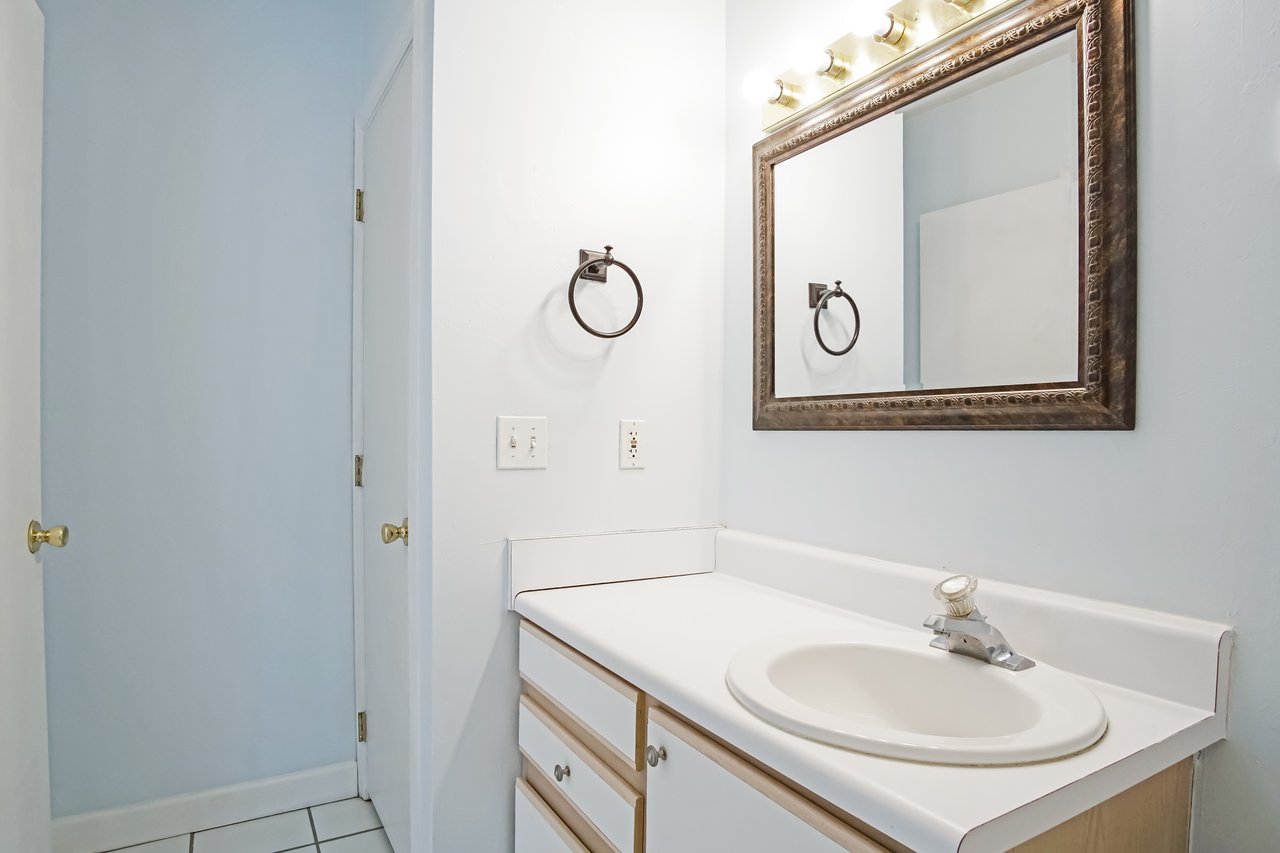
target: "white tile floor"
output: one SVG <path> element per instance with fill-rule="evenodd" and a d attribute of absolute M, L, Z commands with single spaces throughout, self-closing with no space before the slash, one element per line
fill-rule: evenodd
<path fill-rule="evenodd" d="M 372 803 L 359 799 L 350 799 L 282 814 L 178 836 L 118 850 L 110 853 L 282 853 L 289 850 L 305 853 L 393 853 Z"/>

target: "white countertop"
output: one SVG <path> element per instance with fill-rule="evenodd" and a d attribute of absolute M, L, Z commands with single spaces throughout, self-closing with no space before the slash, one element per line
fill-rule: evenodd
<path fill-rule="evenodd" d="M 1105 705 L 1110 727 L 1099 743 L 1084 752 L 1061 760 L 1011 767 L 943 766 L 882 758 L 810 741 L 769 725 L 742 707 L 726 687 L 725 673 L 730 660 L 742 646 L 775 635 L 840 630 L 852 639 L 887 630 L 912 633 L 909 629 L 715 572 L 688 576 L 520 592 L 513 609 L 684 716 L 811 791 L 919 853 L 1005 850 L 1103 801 L 1222 738 L 1226 729 L 1223 715 L 1083 677 Z M 920 629 L 920 643 L 927 643 L 931 634 Z M 945 701 L 945 697 L 922 696 L 920 701 Z"/>

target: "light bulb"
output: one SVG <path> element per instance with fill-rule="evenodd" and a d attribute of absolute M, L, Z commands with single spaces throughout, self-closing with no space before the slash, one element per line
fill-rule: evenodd
<path fill-rule="evenodd" d="M 813 52 L 806 55 L 802 63 L 797 63 L 796 68 L 806 73 L 820 75 L 824 75 L 833 70 L 835 66 L 835 57 L 832 51 L 827 50 Z"/>
<path fill-rule="evenodd" d="M 846 75 L 851 66 L 851 59 L 830 49 L 812 53 L 804 64 L 795 66 L 800 70 L 812 74 L 834 79 L 841 79 Z"/>
<path fill-rule="evenodd" d="M 885 0 L 854 0 L 851 12 L 850 24 L 853 32 L 859 36 L 868 37 L 882 37 L 888 34 L 893 24 L 893 17 L 886 11 Z"/>
<path fill-rule="evenodd" d="M 751 103 L 770 102 L 776 101 L 783 93 L 782 85 L 778 82 L 775 76 L 761 70 L 754 70 L 744 77 L 742 88 L 743 97 Z"/>

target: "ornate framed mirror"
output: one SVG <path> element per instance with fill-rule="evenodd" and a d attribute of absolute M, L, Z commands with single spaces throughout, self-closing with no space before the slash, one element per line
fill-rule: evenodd
<path fill-rule="evenodd" d="M 1130 429 L 1134 428 L 1136 276 L 1133 27 L 1130 0 L 1030 0 L 980 20 L 773 133 L 754 146 L 755 218 L 754 427 L 767 430 L 848 429 Z"/>

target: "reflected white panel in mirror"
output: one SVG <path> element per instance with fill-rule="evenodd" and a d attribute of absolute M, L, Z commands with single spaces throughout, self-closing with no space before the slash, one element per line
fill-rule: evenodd
<path fill-rule="evenodd" d="M 775 166 L 775 394 L 780 397 L 818 396 L 856 391 L 890 391 L 903 389 L 903 150 L 902 116 L 890 115 L 823 144 Z M 813 310 L 809 306 L 809 283 L 831 285 L 838 279 L 857 303 L 863 324 L 856 347 L 848 356 L 834 357 L 821 350 L 813 334 Z M 836 351 L 845 347 L 854 329 L 853 313 L 844 299 L 831 300 L 820 318 L 824 340 Z"/>
<path fill-rule="evenodd" d="M 1078 375 L 1077 191 L 1074 175 L 928 213 L 920 216 L 920 363 L 923 388 L 943 388 L 1075 381 Z"/>

